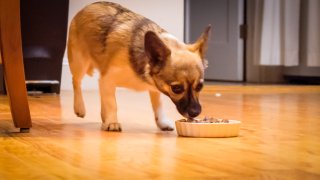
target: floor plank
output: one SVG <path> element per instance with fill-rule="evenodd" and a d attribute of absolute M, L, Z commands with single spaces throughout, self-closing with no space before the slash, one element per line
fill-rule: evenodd
<path fill-rule="evenodd" d="M 203 107 L 203 115 L 241 120 L 242 124 L 239 138 L 190 138 L 178 137 L 175 132 L 162 132 L 156 128 L 150 103 L 146 93 L 139 93 L 121 89 L 117 93 L 119 112 L 119 118 L 123 127 L 123 133 L 100 132 L 100 105 L 98 91 L 89 91 L 84 93 L 87 110 L 87 115 L 84 119 L 78 118 L 73 114 L 72 92 L 63 91 L 61 95 L 37 95 L 29 96 L 30 109 L 33 120 L 33 127 L 30 133 L 20 134 L 13 126 L 9 109 L 7 96 L 0 96 L 0 179 L 99 179 L 103 178 L 114 179 L 188 179 L 192 178 L 205 179 L 320 179 L 320 86 L 245 86 L 211 85 L 205 88 L 201 96 L 201 100 Z M 167 112 L 172 119 L 179 119 L 180 115 L 176 111 L 174 106 L 168 98 L 164 98 Z"/>

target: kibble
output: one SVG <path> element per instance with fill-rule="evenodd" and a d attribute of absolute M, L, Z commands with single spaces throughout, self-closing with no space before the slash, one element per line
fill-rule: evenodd
<path fill-rule="evenodd" d="M 209 117 L 205 117 L 202 119 L 194 119 L 192 118 L 179 120 L 182 122 L 200 123 L 229 123 L 229 120 L 228 119 L 218 118 Z"/>

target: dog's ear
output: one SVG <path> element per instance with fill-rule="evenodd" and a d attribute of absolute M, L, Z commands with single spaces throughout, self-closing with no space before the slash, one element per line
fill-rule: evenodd
<path fill-rule="evenodd" d="M 190 44 L 188 47 L 188 48 L 190 51 L 199 53 L 200 57 L 204 60 L 207 49 L 208 43 L 210 37 L 211 31 L 211 25 L 209 24 L 206 28 L 204 32 L 202 33 L 200 37 L 194 44 Z"/>
<path fill-rule="evenodd" d="M 171 52 L 170 50 L 162 41 L 157 35 L 156 33 L 152 31 L 148 31 L 145 35 L 144 45 L 146 54 L 150 60 L 150 64 L 153 69 L 159 69 L 164 66 L 166 59 L 170 56 Z"/>

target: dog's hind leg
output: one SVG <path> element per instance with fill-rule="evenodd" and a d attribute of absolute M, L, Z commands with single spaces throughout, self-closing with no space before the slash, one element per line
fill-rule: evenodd
<path fill-rule="evenodd" d="M 101 129 L 107 131 L 121 131 L 121 125 L 118 121 L 117 116 L 117 107 L 115 94 L 116 92 L 116 86 L 111 81 L 107 81 L 113 79 L 105 75 L 100 76 L 99 84 L 101 100 L 101 112 L 102 124 Z"/>
<path fill-rule="evenodd" d="M 174 130 L 173 122 L 165 116 L 165 114 L 163 110 L 161 99 L 161 94 L 158 92 L 153 91 L 149 91 L 150 98 L 152 105 L 155 117 L 155 120 L 158 127 L 163 131 L 170 131 Z"/>
<path fill-rule="evenodd" d="M 69 45 L 68 50 L 68 56 L 69 64 L 72 75 L 72 79 L 74 94 L 74 111 L 77 116 L 82 118 L 84 117 L 86 112 L 82 94 L 81 83 L 82 80 L 84 76 L 87 72 L 89 70 L 90 64 L 89 60 L 84 57 L 83 56 L 79 51 L 74 53 L 72 49 Z"/>

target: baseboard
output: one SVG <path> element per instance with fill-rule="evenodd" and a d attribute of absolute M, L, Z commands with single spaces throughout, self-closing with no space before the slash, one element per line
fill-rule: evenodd
<path fill-rule="evenodd" d="M 61 88 L 61 90 L 72 90 L 72 76 L 70 71 L 69 64 L 66 62 L 64 62 L 62 68 Z M 98 84 L 99 76 L 97 72 L 96 71 L 92 77 L 90 77 L 86 75 L 84 79 L 83 78 L 82 86 L 83 90 L 98 90 Z M 4 80 L 3 73 L 3 68 L 1 64 L 0 65 L 0 94 L 4 94 L 5 92 Z"/>

